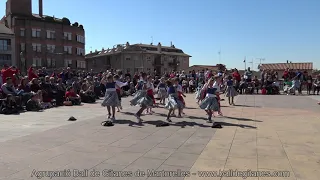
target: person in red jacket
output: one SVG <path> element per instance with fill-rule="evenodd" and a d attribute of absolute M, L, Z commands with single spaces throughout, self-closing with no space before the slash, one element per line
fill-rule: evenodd
<path fill-rule="evenodd" d="M 19 69 L 18 71 L 14 66 L 9 67 L 6 65 L 4 65 L 4 67 L 1 71 L 3 82 L 3 84 L 6 83 L 6 78 L 9 77 L 12 79 L 15 78 L 14 75 L 14 74 L 18 74 L 19 73 Z"/>
<path fill-rule="evenodd" d="M 35 72 L 34 71 L 34 70 L 32 66 L 28 69 L 28 77 L 29 81 L 30 81 L 35 78 L 38 78 L 38 74 L 37 76 Z"/>

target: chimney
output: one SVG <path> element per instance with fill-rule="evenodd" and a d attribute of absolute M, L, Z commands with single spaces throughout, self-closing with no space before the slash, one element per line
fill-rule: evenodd
<path fill-rule="evenodd" d="M 159 41 L 158 45 L 157 50 L 158 48 L 158 52 L 161 52 L 161 43 Z"/>
<path fill-rule="evenodd" d="M 39 0 L 39 16 L 42 17 L 43 17 L 43 0 Z"/>
<path fill-rule="evenodd" d="M 102 51 L 104 51 L 104 48 L 102 48 Z"/>
<path fill-rule="evenodd" d="M 171 48 L 173 45 L 171 40 L 170 45 Z"/>
<path fill-rule="evenodd" d="M 90 51 L 90 54 L 92 54 L 92 51 Z"/>
<path fill-rule="evenodd" d="M 287 62 L 288 63 L 289 63 L 288 59 Z"/>

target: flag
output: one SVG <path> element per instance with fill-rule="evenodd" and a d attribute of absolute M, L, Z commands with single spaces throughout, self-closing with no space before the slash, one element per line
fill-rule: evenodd
<path fill-rule="evenodd" d="M 246 60 L 246 56 L 243 61 L 245 64 Z"/>
<path fill-rule="evenodd" d="M 220 56 L 221 52 L 221 51 L 219 51 L 218 53 Z"/>

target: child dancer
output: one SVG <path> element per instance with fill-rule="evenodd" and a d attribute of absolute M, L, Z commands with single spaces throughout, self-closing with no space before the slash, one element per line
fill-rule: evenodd
<path fill-rule="evenodd" d="M 147 89 L 147 95 L 152 99 L 153 103 L 153 105 L 148 107 L 147 106 L 146 113 L 147 114 L 152 114 L 153 112 L 152 113 L 152 108 L 155 103 L 154 92 L 154 86 L 152 81 L 153 81 L 151 76 L 148 76 L 147 79 L 147 85 L 146 83 Z"/>
<path fill-rule="evenodd" d="M 160 82 L 157 88 L 158 90 L 158 95 L 160 99 L 160 104 L 166 105 L 165 104 L 165 100 L 167 96 L 167 91 L 165 81 L 163 77 L 160 79 Z"/>
<path fill-rule="evenodd" d="M 167 120 L 168 122 L 172 122 L 170 118 L 171 115 L 174 110 L 177 109 L 179 110 L 178 115 L 178 117 L 181 117 L 181 113 L 184 106 L 183 102 L 180 101 L 178 97 L 178 93 L 176 89 L 173 85 L 173 83 L 169 80 L 167 81 L 168 93 L 168 101 L 165 107 L 168 109 L 169 109 L 169 111 L 167 115 Z"/>
<path fill-rule="evenodd" d="M 213 85 L 215 89 L 216 87 L 216 98 L 218 102 L 219 107 L 218 112 L 219 115 L 222 116 L 223 116 L 221 109 L 220 98 L 220 90 L 221 80 L 220 76 L 215 76 L 214 79 L 215 77 L 215 81 Z"/>
<path fill-rule="evenodd" d="M 120 112 L 121 108 L 122 110 L 121 101 L 121 89 L 123 86 L 127 86 L 128 85 L 126 81 L 126 83 L 121 82 L 119 79 L 120 79 L 119 75 L 114 75 L 114 77 L 113 77 L 116 84 L 116 90 L 120 104 L 119 102 L 119 106 L 117 106 L 118 111 L 116 112 Z"/>
<path fill-rule="evenodd" d="M 196 90 L 196 98 L 195 98 L 197 101 L 197 103 L 198 105 L 201 99 L 201 92 L 203 91 L 201 91 L 203 87 L 200 83 Z"/>
<path fill-rule="evenodd" d="M 107 77 L 106 81 L 108 81 L 105 84 L 106 90 L 104 99 L 102 103 L 102 106 L 107 107 L 108 115 L 107 123 L 105 124 L 108 126 L 112 126 L 115 119 L 115 108 L 121 105 L 118 97 L 118 93 L 116 91 L 116 82 L 114 82 L 113 77 L 110 73 Z"/>
<path fill-rule="evenodd" d="M 147 91 L 146 73 L 142 73 L 141 76 L 141 80 L 137 83 L 136 87 L 137 91 L 135 95 L 131 101 L 130 102 L 132 106 L 140 105 L 141 108 L 139 110 L 135 115 L 135 116 L 138 120 L 138 123 L 140 123 L 142 122 L 141 117 L 140 119 L 142 113 L 148 106 L 152 106 L 153 104 L 153 100 L 148 96 Z"/>
<path fill-rule="evenodd" d="M 184 105 L 185 108 L 185 104 L 186 105 L 183 97 L 186 97 L 183 92 L 183 88 L 182 87 L 179 83 L 179 78 L 177 78 L 175 79 L 175 83 L 177 90 L 178 94 L 178 98 Z M 181 113 L 184 114 L 185 114 L 182 109 Z"/>
<path fill-rule="evenodd" d="M 235 105 L 234 102 L 234 97 L 238 95 L 237 91 L 235 90 L 232 78 L 232 76 L 228 76 L 226 83 L 227 85 L 226 91 L 226 95 L 224 96 L 228 97 L 229 105 Z"/>
<path fill-rule="evenodd" d="M 213 79 L 209 79 L 207 83 L 203 86 L 203 91 L 207 92 L 206 93 L 206 95 L 204 99 L 200 104 L 199 107 L 207 112 L 208 116 L 208 120 L 207 121 L 208 123 L 212 123 L 212 117 L 214 113 L 214 111 L 218 111 L 219 110 L 219 106 L 216 96 L 217 98 L 216 92 L 217 94 L 217 89 L 214 85 L 214 81 Z M 217 124 L 214 121 L 212 127 L 213 128 L 221 128 L 221 125 Z"/>

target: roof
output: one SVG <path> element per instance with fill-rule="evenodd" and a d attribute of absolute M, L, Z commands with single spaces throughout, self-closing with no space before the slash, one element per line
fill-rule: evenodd
<path fill-rule="evenodd" d="M 275 63 L 265 64 L 261 64 L 260 68 L 262 69 L 271 70 L 285 70 L 289 68 L 289 69 L 300 70 L 312 70 L 313 68 L 313 63 L 311 62 L 307 62 L 305 63 Z"/>
<path fill-rule="evenodd" d="M 14 35 L 13 31 L 7 27 L 4 25 L 6 24 L 0 23 L 0 34 Z"/>
<path fill-rule="evenodd" d="M 184 71 L 191 71 L 195 70 L 196 71 L 200 71 L 208 69 L 213 71 L 217 71 L 219 70 L 218 66 L 203 65 L 195 65 L 191 66 Z"/>
<path fill-rule="evenodd" d="M 130 44 L 126 44 L 124 45 L 120 45 L 114 46 L 114 48 L 98 51 L 97 53 L 91 53 L 86 55 L 86 58 L 91 58 L 109 55 L 118 54 L 123 52 L 128 53 L 139 53 L 154 54 L 163 55 L 180 56 L 184 56 L 191 57 L 190 55 L 186 54 L 180 49 L 174 47 L 165 46 L 161 46 L 161 48 L 166 50 L 175 51 L 177 52 L 160 51 L 162 52 L 157 51 L 157 49 L 155 49 L 159 46 L 154 45 L 140 44 L 136 44 L 128 45 Z M 151 49 L 152 47 L 153 49 L 153 50 Z"/>

